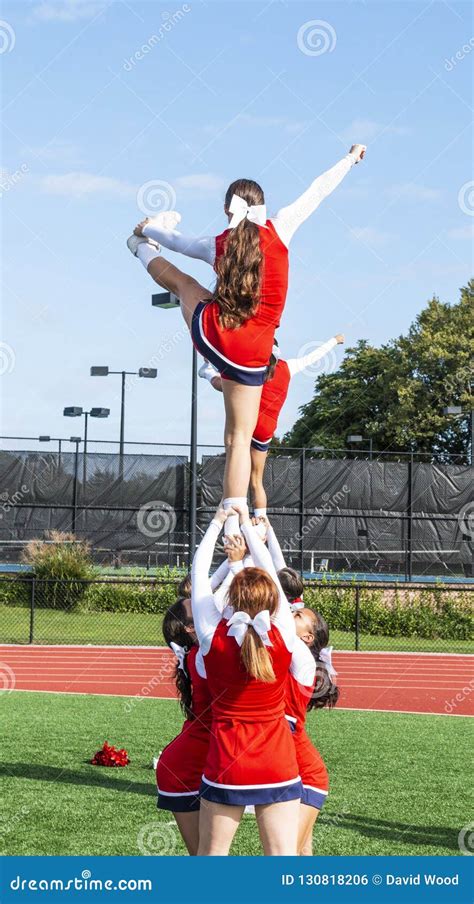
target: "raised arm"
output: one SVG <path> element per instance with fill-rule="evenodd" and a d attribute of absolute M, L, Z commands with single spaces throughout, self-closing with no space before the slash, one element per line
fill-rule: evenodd
<path fill-rule="evenodd" d="M 289 369 L 291 377 L 303 371 L 321 359 L 337 345 L 344 341 L 344 336 L 341 334 L 330 339 L 306 355 L 300 356 L 296 358 L 292 358 L 285 360 Z"/>
<path fill-rule="evenodd" d="M 286 563 L 282 552 L 280 544 L 272 526 L 267 518 L 267 544 L 275 569 L 277 572 L 286 567 Z"/>
<path fill-rule="evenodd" d="M 191 596 L 193 619 L 196 633 L 203 656 L 209 651 L 216 628 L 221 619 L 221 614 L 216 605 L 211 587 L 209 572 L 216 543 L 226 516 L 219 509 L 211 522 L 194 556 L 191 574 L 192 587 Z"/>
<path fill-rule="evenodd" d="M 316 662 L 308 646 L 297 636 L 295 643 L 290 666 L 290 672 L 298 683 L 307 688 L 312 688 L 316 674 Z"/>
<path fill-rule="evenodd" d="M 211 589 L 214 593 L 222 583 L 225 579 L 228 574 L 229 570 L 229 563 L 227 557 L 218 567 L 212 575 L 210 579 Z"/>
<path fill-rule="evenodd" d="M 254 563 L 255 567 L 261 568 L 267 572 L 277 586 L 279 597 L 277 610 L 272 617 L 272 621 L 279 629 L 288 650 L 292 652 L 296 636 L 295 621 L 288 602 L 281 585 L 269 551 L 264 543 L 257 533 L 249 517 L 248 510 L 241 509 L 241 528 Z"/>
<path fill-rule="evenodd" d="M 213 266 L 215 258 L 215 237 L 210 236 L 202 237 L 192 237 L 188 235 L 184 235 L 175 228 L 171 229 L 164 227 L 158 218 L 148 220 L 142 227 L 141 234 L 156 241 L 161 245 L 169 250 L 181 253 L 189 257 L 202 260 Z"/>
<path fill-rule="evenodd" d="M 353 165 L 363 159 L 366 147 L 362 145 L 354 145 L 350 152 L 334 166 L 315 179 L 307 190 L 291 204 L 279 210 L 272 222 L 283 243 L 288 247 L 292 237 L 298 228 L 317 208 L 325 198 L 331 194 L 349 172 Z"/>

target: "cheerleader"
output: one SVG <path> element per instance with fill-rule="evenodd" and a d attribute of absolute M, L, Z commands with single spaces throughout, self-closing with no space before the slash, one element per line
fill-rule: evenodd
<path fill-rule="evenodd" d="M 294 611 L 297 639 L 286 694 L 286 716 L 292 727 L 298 766 L 303 786 L 298 827 L 298 855 L 312 856 L 312 834 L 314 825 L 328 794 L 329 782 L 327 769 L 319 752 L 312 743 L 305 730 L 307 712 L 315 708 L 336 706 L 340 691 L 333 681 L 336 674 L 331 661 L 332 648 L 328 647 L 329 633 L 327 624 L 321 615 L 307 607 Z M 302 654 L 302 649 L 311 655 L 312 668 Z M 297 670 L 293 664 L 298 662 L 298 655 L 304 665 Z"/>
<path fill-rule="evenodd" d="M 179 735 L 161 752 L 156 769 L 156 777 L 158 793 L 157 807 L 173 813 L 184 842 L 190 855 L 197 855 L 199 836 L 199 816 L 200 800 L 199 793 L 202 775 L 207 756 L 212 718 L 211 703 L 204 666 L 200 657 L 192 615 L 191 600 L 181 598 L 166 611 L 163 622 L 163 634 L 166 642 L 176 655 L 177 661 L 175 679 L 179 700 L 186 719 Z M 224 607 L 229 586 L 237 572 L 242 566 L 243 551 L 240 544 L 230 543 L 224 565 L 215 583 L 214 602 L 221 611 Z"/>
<path fill-rule="evenodd" d="M 224 508 L 245 503 L 251 471 L 250 442 L 257 422 L 261 392 L 271 355 L 275 330 L 279 325 L 286 299 L 288 280 L 288 247 L 296 230 L 337 186 L 352 167 L 364 158 L 365 145 L 353 145 L 349 153 L 331 169 L 316 179 L 300 198 L 278 212 L 275 217 L 267 219 L 264 194 L 257 182 L 241 178 L 230 185 L 225 196 L 224 210 L 229 220 L 229 227 L 220 236 L 189 239 L 172 227 L 181 219 L 174 212 L 140 223 L 128 243 L 130 250 L 138 256 L 154 280 L 178 296 L 182 312 L 197 350 L 216 367 L 224 378 L 223 388 L 226 416 L 225 436 L 226 456 L 224 479 Z M 159 256 L 158 244 L 210 263 L 218 273 L 214 293 L 205 293 L 196 281 L 186 276 Z M 235 533 L 235 523 L 231 523 L 227 532 Z"/>
<path fill-rule="evenodd" d="M 269 448 L 273 437 L 276 432 L 279 417 L 287 396 L 291 379 L 328 354 L 336 345 L 344 343 L 344 335 L 338 334 L 308 354 L 285 360 L 280 357 L 270 365 L 267 380 L 263 385 L 258 417 L 251 441 L 251 466 L 250 485 L 255 517 L 266 517 L 267 505 L 267 498 L 263 483 L 264 471 Z M 218 371 L 210 362 L 206 361 L 199 370 L 199 376 L 208 380 L 216 390 L 222 391 L 223 380 Z"/>
<path fill-rule="evenodd" d="M 244 568 L 234 576 L 228 592 L 229 618 L 223 618 L 214 600 L 208 575 L 216 542 L 227 516 L 223 507 L 219 508 L 195 555 L 192 572 L 192 602 L 194 623 L 211 694 L 213 719 L 208 756 L 202 777 L 198 853 L 202 855 L 227 855 L 246 804 L 254 805 L 264 853 L 268 855 L 295 855 L 297 851 L 297 829 L 299 805 L 302 790 L 291 731 L 284 717 L 286 683 L 296 636 L 296 625 L 279 583 L 269 552 L 256 533 L 249 519 L 248 508 L 241 506 L 240 511 L 242 531 L 256 567 Z"/>
<path fill-rule="evenodd" d="M 199 792 L 203 767 L 207 757 L 212 717 L 210 696 L 206 680 L 198 672 L 196 662 L 199 650 L 192 615 L 190 599 L 179 599 L 166 612 L 163 622 L 163 633 L 165 640 L 177 657 L 175 681 L 181 707 L 186 717 L 180 734 L 164 748 L 158 760 L 156 771 L 156 778 L 158 794 L 157 807 L 172 812 L 186 847 L 190 855 L 197 855 L 199 836 Z"/>

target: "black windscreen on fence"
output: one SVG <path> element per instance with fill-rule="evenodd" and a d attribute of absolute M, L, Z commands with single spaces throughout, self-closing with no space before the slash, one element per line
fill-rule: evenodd
<path fill-rule="evenodd" d="M 472 536 L 461 514 L 471 509 L 472 468 L 466 465 L 427 463 L 414 460 L 391 461 L 374 453 L 373 460 L 315 455 L 309 450 L 277 450 L 269 454 L 264 478 L 272 520 L 290 563 L 307 571 L 328 570 L 376 571 L 413 574 L 471 574 L 472 565 Z M 32 538 L 43 538 L 49 530 L 70 531 L 90 541 L 99 561 L 144 564 L 184 564 L 188 553 L 189 465 L 188 455 L 168 454 L 62 453 L 0 451 L 0 538 L 2 560 L 17 561 L 23 544 Z M 198 537 L 208 524 L 209 516 L 221 498 L 225 455 L 203 455 L 198 470 Z"/>

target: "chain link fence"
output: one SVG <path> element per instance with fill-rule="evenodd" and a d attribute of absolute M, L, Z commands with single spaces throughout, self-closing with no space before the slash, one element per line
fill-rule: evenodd
<path fill-rule="evenodd" d="M 117 645 L 157 646 L 163 644 L 161 628 L 163 613 L 177 597 L 177 587 L 182 575 L 174 574 L 164 578 L 104 578 L 86 581 L 37 580 L 33 575 L 0 576 L 0 643 L 32 644 Z M 341 650 L 417 651 L 424 652 L 473 653 L 473 587 L 469 585 L 453 586 L 400 585 L 391 583 L 377 585 L 355 582 L 349 584 L 307 581 L 304 596 L 306 605 L 321 612 L 330 626 L 332 646 Z"/>

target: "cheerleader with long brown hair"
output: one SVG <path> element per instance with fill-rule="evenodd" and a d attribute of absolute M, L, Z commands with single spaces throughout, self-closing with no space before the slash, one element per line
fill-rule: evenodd
<path fill-rule="evenodd" d="M 181 217 L 173 212 L 140 223 L 128 241 L 129 248 L 142 262 L 156 282 L 179 297 L 181 310 L 197 350 L 217 368 L 222 376 L 226 419 L 225 431 L 226 461 L 224 477 L 224 508 L 245 504 L 251 469 L 250 443 L 257 423 L 261 394 L 271 356 L 275 331 L 279 325 L 286 300 L 288 281 L 288 247 L 296 230 L 337 186 L 352 167 L 363 159 L 366 146 L 358 144 L 338 163 L 314 181 L 295 202 L 279 210 L 275 217 L 267 218 L 264 194 L 260 185 L 252 179 L 239 179 L 230 184 L 223 205 L 230 225 L 220 235 L 193 239 L 181 235 L 175 228 Z M 168 248 L 208 262 L 214 266 L 217 276 L 214 292 L 209 294 L 200 285 L 161 257 L 158 243 Z M 225 531 L 235 534 L 236 520 L 232 519 Z"/>

